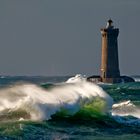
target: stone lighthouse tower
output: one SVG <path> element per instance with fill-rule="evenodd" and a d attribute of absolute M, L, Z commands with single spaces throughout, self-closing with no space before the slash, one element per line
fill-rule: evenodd
<path fill-rule="evenodd" d="M 102 48 L 101 65 L 101 73 L 100 78 L 101 76 L 101 81 L 107 83 L 115 83 L 120 81 L 120 72 L 119 68 L 118 51 L 118 45 L 117 40 L 119 32 L 119 30 L 118 28 L 114 28 L 112 19 L 108 20 L 106 27 L 101 29 L 102 41 Z"/>
<path fill-rule="evenodd" d="M 130 82 L 134 82 L 134 79 L 128 76 L 120 76 L 119 64 L 118 49 L 118 38 L 119 30 L 118 28 L 114 28 L 113 23 L 113 22 L 110 18 L 107 23 L 106 27 L 101 29 L 102 41 L 101 64 L 100 75 L 94 75 L 87 78 L 87 80 L 96 83 L 100 82 L 109 83 L 118 83 L 125 82 L 123 83 Z"/>

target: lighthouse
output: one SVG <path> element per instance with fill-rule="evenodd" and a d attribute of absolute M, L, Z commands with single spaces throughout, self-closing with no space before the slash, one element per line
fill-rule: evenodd
<path fill-rule="evenodd" d="M 106 27 L 101 29 L 102 43 L 102 47 L 101 64 L 101 75 L 100 73 L 101 81 L 104 82 L 111 83 L 115 82 L 119 82 L 120 78 L 119 62 L 118 55 L 118 40 L 119 30 L 118 28 L 114 28 L 113 23 L 113 22 L 110 18 L 107 22 L 107 23 Z"/>
<path fill-rule="evenodd" d="M 119 64 L 118 47 L 118 41 L 119 29 L 114 27 L 113 24 L 113 22 L 110 18 L 107 22 L 107 23 L 106 27 L 102 28 L 101 29 L 101 48 L 101 60 L 100 75 L 94 75 L 87 78 L 88 81 L 96 83 L 100 82 L 107 83 L 119 83 L 123 82 L 124 83 L 131 82 L 135 82 L 134 79 L 128 76 L 121 76 L 120 73 Z"/>

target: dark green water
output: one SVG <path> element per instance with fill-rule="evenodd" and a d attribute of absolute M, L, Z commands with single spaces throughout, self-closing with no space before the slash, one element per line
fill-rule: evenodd
<path fill-rule="evenodd" d="M 26 116 L 26 113 L 24 111 L 16 112 L 2 116 L 0 116 L 0 139 L 13 139 L 37 140 L 35 139 L 44 140 L 65 140 L 69 139 L 74 140 L 140 140 L 140 121 L 139 117 L 140 117 L 139 111 L 140 103 L 140 82 L 134 83 L 121 84 L 107 85 L 99 85 L 114 99 L 114 104 L 118 104 L 126 101 L 130 101 L 130 107 L 126 105 L 119 107 L 119 111 L 128 114 L 128 116 L 112 116 L 111 111 L 107 114 L 103 114 L 98 112 L 99 108 L 97 103 L 94 110 L 89 107 L 85 108 L 81 108 L 76 114 L 72 115 L 65 114 L 65 112 L 60 112 L 53 115 L 52 119 L 41 121 L 35 121 L 27 120 L 19 121 L 19 116 Z M 53 88 L 52 84 L 44 84 L 42 88 Z M 39 85 L 45 82 L 45 79 L 43 82 L 39 79 L 37 84 Z M 127 113 L 127 107 L 134 109 Z M 131 113 L 135 115 L 135 110 L 137 115 L 132 116 Z M 19 81 L 24 81 L 21 77 Z M 65 79 L 63 76 L 62 81 L 59 79 L 61 82 Z M 7 87 L 9 83 L 5 82 Z M 11 81 L 15 81 L 11 77 Z M 6 82 L 6 79 L 3 79 L 0 81 L 5 80 Z M 32 80 L 31 76 L 29 80 Z M 131 106 L 132 103 L 135 106 Z M 57 81 L 57 77 L 55 80 Z M 53 81 L 50 82 L 53 83 Z M 37 83 L 37 78 L 36 81 Z"/>

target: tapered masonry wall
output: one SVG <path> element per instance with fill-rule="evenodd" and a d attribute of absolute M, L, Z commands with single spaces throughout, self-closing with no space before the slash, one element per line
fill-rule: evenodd
<path fill-rule="evenodd" d="M 118 47 L 117 40 L 119 32 L 119 29 L 109 28 L 103 28 L 105 29 L 101 29 L 102 39 L 102 50 L 101 67 L 101 77 L 104 81 L 105 79 L 106 78 L 115 78 L 120 77 L 119 65 L 118 54 Z"/>

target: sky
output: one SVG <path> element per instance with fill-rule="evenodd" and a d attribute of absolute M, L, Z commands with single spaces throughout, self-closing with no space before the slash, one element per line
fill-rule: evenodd
<path fill-rule="evenodd" d="M 140 74 L 140 44 L 139 46 L 140 38 L 140 0 L 0 0 L 0 75 L 37 75 L 54 76 L 82 74 L 89 76 L 100 73 L 101 53 L 101 37 L 100 28 L 105 27 L 108 19 L 110 18 L 114 21 L 114 26 L 120 30 L 118 40 L 120 71 L 122 75 L 133 75 Z"/>

